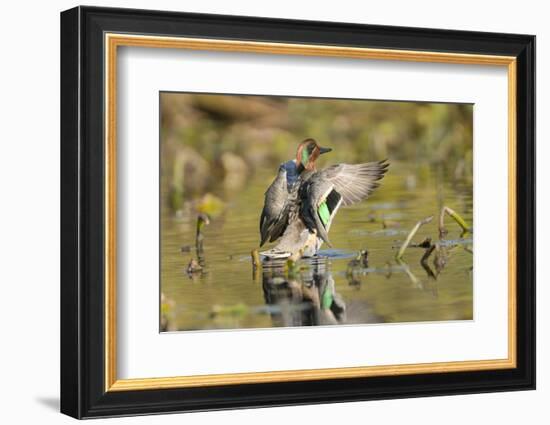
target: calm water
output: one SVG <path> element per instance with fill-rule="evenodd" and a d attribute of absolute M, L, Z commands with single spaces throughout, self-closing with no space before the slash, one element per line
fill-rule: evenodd
<path fill-rule="evenodd" d="M 420 260 L 426 250 L 419 248 L 408 248 L 400 264 L 394 258 L 398 247 L 418 220 L 434 214 L 432 222 L 420 228 L 413 241 L 419 243 L 427 237 L 438 240 L 438 217 L 441 206 L 446 205 L 458 211 L 468 223 L 472 224 L 472 186 L 464 183 L 438 184 L 437 173 L 427 168 L 419 170 L 403 164 L 393 163 L 381 186 L 369 200 L 358 205 L 340 209 L 329 233 L 334 248 L 321 250 L 319 259 L 301 261 L 298 268 L 289 271 L 283 263 L 272 263 L 261 270 L 253 270 L 249 253 L 259 244 L 259 217 L 263 203 L 263 193 L 273 177 L 273 172 L 256 173 L 242 190 L 229 193 L 220 192 L 216 194 L 226 202 L 223 212 L 204 227 L 204 250 L 201 258 L 204 268 L 202 272 L 188 273 L 187 268 L 190 260 L 197 257 L 195 249 L 196 214 L 189 209 L 176 216 L 162 208 L 162 253 L 161 288 L 164 296 L 163 307 L 165 329 L 172 331 L 229 328 L 264 328 L 286 326 L 457 320 L 468 320 L 473 318 L 473 295 L 471 239 L 460 239 L 460 228 L 449 218 L 445 219 L 449 233 L 444 242 L 444 267 L 434 263 L 435 253 L 422 265 Z M 355 265 L 353 261 L 360 250 L 368 250 L 368 263 Z"/>

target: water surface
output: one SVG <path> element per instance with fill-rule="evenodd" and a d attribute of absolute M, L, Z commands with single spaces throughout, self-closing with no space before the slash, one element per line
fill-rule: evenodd
<path fill-rule="evenodd" d="M 250 253 L 259 243 L 259 218 L 263 203 L 263 194 L 275 174 L 273 170 L 257 171 L 242 189 L 215 193 L 226 204 L 203 230 L 204 244 L 199 260 L 204 267 L 202 271 L 188 273 L 187 268 L 191 258 L 197 259 L 195 240 L 197 213 L 192 207 L 184 208 L 176 215 L 167 208 L 161 208 L 161 256 L 162 328 L 169 331 L 294 326 L 469 320 L 473 318 L 473 260 L 471 235 L 461 238 L 461 229 L 448 217 L 446 223 L 449 233 L 441 243 L 442 249 L 438 258 L 435 252 L 424 263 L 420 261 L 426 250 L 412 247 L 407 250 L 401 262 L 395 260 L 396 250 L 418 220 L 434 214 L 432 222 L 420 228 L 412 242 L 419 243 L 430 236 L 434 242 L 439 240 L 438 217 L 441 206 L 446 205 L 456 210 L 468 223 L 472 224 L 472 192 L 470 184 L 442 177 L 437 170 L 393 162 L 379 189 L 366 201 L 354 206 L 340 209 L 330 231 L 332 250 L 324 246 L 316 259 L 302 261 L 290 271 L 284 262 L 273 262 L 259 270 L 253 270 Z M 361 250 L 367 250 L 367 261 L 354 261 Z"/>

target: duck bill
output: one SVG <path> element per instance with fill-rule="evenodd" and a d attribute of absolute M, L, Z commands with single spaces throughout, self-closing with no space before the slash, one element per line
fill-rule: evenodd
<path fill-rule="evenodd" d="M 320 147 L 319 146 L 320 154 L 322 154 L 327 153 L 332 151 L 332 148 Z"/>

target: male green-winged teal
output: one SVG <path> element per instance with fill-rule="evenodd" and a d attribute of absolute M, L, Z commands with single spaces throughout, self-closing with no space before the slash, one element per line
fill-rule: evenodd
<path fill-rule="evenodd" d="M 276 246 L 260 254 L 272 258 L 286 258 L 300 253 L 305 257 L 315 256 L 324 241 L 331 247 L 328 234 L 332 221 L 340 206 L 347 206 L 365 200 L 379 184 L 378 180 L 382 179 L 389 165 L 385 160 L 360 164 L 336 164 L 319 171 L 315 167 L 315 162 L 321 154 L 332 151 L 331 149 L 320 147 L 314 139 L 307 139 L 299 144 L 295 158 L 280 165 L 276 178 L 265 193 L 265 199 L 260 221 L 261 247 L 268 241 L 273 242 L 278 241 Z"/>

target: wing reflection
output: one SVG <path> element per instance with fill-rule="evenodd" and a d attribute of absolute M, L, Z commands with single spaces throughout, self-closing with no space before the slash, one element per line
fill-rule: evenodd
<path fill-rule="evenodd" d="M 346 305 L 343 299 L 335 290 L 335 283 L 330 268 L 330 262 L 323 258 L 316 258 L 306 261 L 301 261 L 298 267 L 294 266 L 282 261 L 273 261 L 265 262 L 262 269 L 262 284 L 265 302 L 268 307 L 274 326 L 306 326 L 340 324 L 346 322 Z"/>

